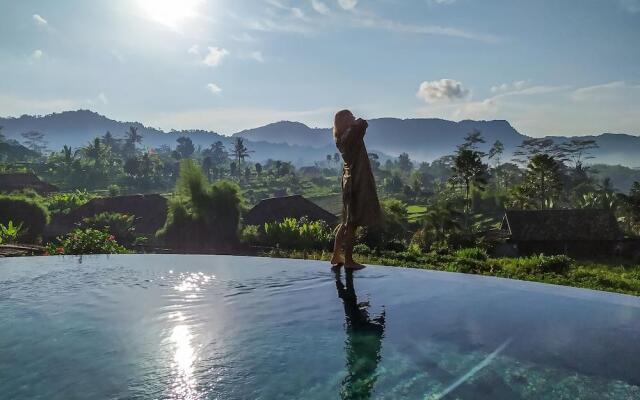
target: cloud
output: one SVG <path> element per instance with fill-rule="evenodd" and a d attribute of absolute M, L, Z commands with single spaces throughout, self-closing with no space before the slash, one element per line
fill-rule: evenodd
<path fill-rule="evenodd" d="M 200 53 L 200 50 L 199 45 L 195 44 L 191 46 L 187 51 L 188 54 L 197 55 L 201 54 Z"/>
<path fill-rule="evenodd" d="M 31 58 L 35 60 L 40 60 L 43 56 L 44 54 L 42 50 L 38 49 L 35 49 L 31 55 Z"/>
<path fill-rule="evenodd" d="M 422 82 L 416 95 L 419 99 L 420 98 L 429 104 L 464 99 L 470 94 L 470 90 L 464 89 L 461 82 L 451 79 L 441 79 L 434 81 L 426 81 Z"/>
<path fill-rule="evenodd" d="M 467 39 L 479 41 L 487 43 L 496 43 L 501 41 L 501 38 L 490 34 L 483 34 L 456 28 L 446 27 L 435 25 L 417 25 L 407 24 L 388 19 L 378 17 L 374 15 L 362 15 L 352 21 L 354 25 L 368 28 L 381 29 L 399 33 L 414 34 L 447 36 Z"/>
<path fill-rule="evenodd" d="M 356 6 L 358 1 L 356 0 L 338 0 L 338 3 L 340 7 L 346 10 L 351 10 L 355 8 Z"/>
<path fill-rule="evenodd" d="M 330 10 L 326 4 L 323 1 L 319 0 L 311 0 L 311 4 L 313 9 L 317 12 L 321 14 L 326 15 L 330 14 Z"/>
<path fill-rule="evenodd" d="M 430 0 L 431 4 L 432 3 L 444 5 L 448 5 L 452 4 L 456 2 L 456 0 Z"/>
<path fill-rule="evenodd" d="M 250 58 L 251 58 L 261 63 L 264 63 L 264 58 L 261 52 L 259 51 L 254 51 L 250 53 Z"/>
<path fill-rule="evenodd" d="M 217 85 L 213 83 L 210 83 L 206 85 L 207 89 L 213 94 L 217 94 L 216 95 L 222 92 L 222 89 Z"/>
<path fill-rule="evenodd" d="M 33 14 L 33 16 L 32 17 L 36 24 L 40 26 L 46 26 L 48 23 L 48 21 L 44 18 L 38 14 Z"/>
<path fill-rule="evenodd" d="M 504 83 L 500 85 L 492 86 L 490 90 L 491 90 L 492 93 L 502 93 L 514 90 L 520 90 L 524 88 L 528 85 L 527 81 L 521 80 L 523 81 L 518 81 L 511 83 Z"/>
<path fill-rule="evenodd" d="M 34 98 L 27 98 L 0 94 L 0 116 L 8 117 L 13 116 L 19 116 L 25 114 L 33 115 L 36 114 L 46 114 L 81 108 L 83 104 L 81 101 L 70 99 L 43 99 L 41 95 Z"/>
<path fill-rule="evenodd" d="M 230 53 L 226 49 L 222 48 L 214 47 L 208 47 L 208 53 L 202 61 L 205 65 L 212 67 L 216 67 L 221 63 L 223 58 L 227 56 Z"/>
<path fill-rule="evenodd" d="M 618 0 L 619 3 L 622 8 L 627 11 L 632 13 L 636 13 L 640 12 L 640 0 Z"/>
<path fill-rule="evenodd" d="M 106 105 L 107 104 L 109 103 L 109 100 L 105 94 L 101 92 L 97 97 L 99 101 Z"/>
<path fill-rule="evenodd" d="M 621 81 L 615 81 L 609 83 L 596 85 L 580 88 L 576 90 L 572 93 L 572 99 L 576 101 L 585 101 L 598 99 L 601 100 L 608 98 L 615 92 L 628 87 L 625 82 Z"/>
<path fill-rule="evenodd" d="M 245 32 L 240 35 L 232 35 L 231 38 L 237 42 L 252 43 L 256 41 L 256 39 L 252 36 Z"/>

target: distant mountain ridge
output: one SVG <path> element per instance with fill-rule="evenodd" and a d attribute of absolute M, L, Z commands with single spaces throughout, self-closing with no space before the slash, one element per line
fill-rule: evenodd
<path fill-rule="evenodd" d="M 229 149 L 235 136 L 247 139 L 247 146 L 253 151 L 252 160 L 261 161 L 271 158 L 291 161 L 298 165 L 310 165 L 336 152 L 330 128 L 311 128 L 301 122 L 281 121 L 235 133 L 231 137 L 204 130 L 188 130 L 167 132 L 135 122 L 119 122 L 88 110 L 77 110 L 42 116 L 23 116 L 16 118 L 0 118 L 0 126 L 4 126 L 3 133 L 8 138 L 22 141 L 21 133 L 34 130 L 44 133 L 50 149 L 59 149 L 65 144 L 74 147 L 83 146 L 95 137 L 110 131 L 115 137 L 122 137 L 129 126 L 135 126 L 144 137 L 143 145 L 149 147 L 165 145 L 175 146 L 177 137 L 184 135 L 189 136 L 196 146 L 207 147 L 216 141 L 222 141 Z M 482 121 L 465 120 L 457 122 L 440 119 L 413 119 L 380 118 L 369 120 L 366 141 L 369 151 L 394 157 L 403 152 L 408 152 L 413 160 L 429 161 L 447 154 L 451 154 L 471 130 L 480 130 L 486 141 L 483 149 L 487 149 L 498 139 L 505 145 L 504 161 L 508 159 L 512 151 L 528 137 L 520 133 L 505 120 Z M 594 151 L 595 163 L 640 167 L 640 137 L 631 135 L 606 133 L 601 135 L 583 137 L 596 140 L 600 148 Z M 551 136 L 554 140 L 561 142 L 572 138 L 563 136 Z"/>

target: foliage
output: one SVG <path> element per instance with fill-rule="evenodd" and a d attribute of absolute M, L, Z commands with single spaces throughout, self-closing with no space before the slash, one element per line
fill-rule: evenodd
<path fill-rule="evenodd" d="M 7 244 L 16 243 L 22 231 L 22 223 L 15 225 L 11 220 L 5 225 L 0 223 L 0 244 Z"/>
<path fill-rule="evenodd" d="M 76 229 L 65 236 L 57 238 L 57 243 L 50 243 L 46 246 L 48 255 L 72 255 L 95 254 L 123 254 L 128 253 L 128 250 L 117 242 L 114 236 L 108 232 L 92 228 Z"/>
<path fill-rule="evenodd" d="M 250 243 L 267 246 L 276 246 L 282 249 L 313 250 L 329 249 L 333 238 L 333 230 L 323 221 L 310 221 L 308 218 L 304 217 L 298 220 L 294 218 L 287 218 L 282 221 L 265 223 L 262 229 L 250 230 L 246 232 L 247 239 L 253 241 Z"/>
<path fill-rule="evenodd" d="M 51 214 L 66 214 L 87 203 L 98 196 L 85 190 L 77 190 L 67 193 L 53 193 L 41 200 Z"/>
<path fill-rule="evenodd" d="M 227 181 L 220 181 L 213 184 L 209 184 L 200 167 L 190 160 L 182 160 L 180 167 L 180 177 L 177 182 L 175 196 L 169 202 L 167 219 L 164 227 L 158 232 L 158 236 L 164 239 L 166 243 L 181 249 L 199 249 L 217 247 L 227 247 L 237 244 L 240 215 L 241 198 L 237 186 Z"/>
<path fill-rule="evenodd" d="M 92 228 L 94 229 L 108 232 L 115 237 L 118 242 L 126 245 L 130 245 L 135 241 L 134 217 L 135 216 L 112 212 L 103 212 L 87 218 L 82 219 L 81 228 Z"/>
<path fill-rule="evenodd" d="M 30 198 L 23 195 L 0 195 L 0 224 L 7 225 L 10 221 L 23 227 L 19 239 L 28 243 L 32 243 L 38 241 L 41 237 L 45 227 L 49 220 L 49 214 L 45 207 L 39 203 L 36 199 Z"/>
<path fill-rule="evenodd" d="M 481 261 L 485 261 L 488 259 L 488 255 L 485 249 L 474 247 L 472 248 L 464 248 L 456 251 L 455 256 L 462 259 L 471 259 Z"/>

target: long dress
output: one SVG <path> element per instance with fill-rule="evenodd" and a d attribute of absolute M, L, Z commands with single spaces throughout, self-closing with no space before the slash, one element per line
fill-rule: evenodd
<path fill-rule="evenodd" d="M 343 202 L 342 223 L 354 226 L 375 226 L 381 221 L 381 212 L 374 179 L 364 139 L 368 122 L 360 119 L 357 124 L 351 127 L 336 139 L 336 145 L 343 158 L 342 195 Z"/>

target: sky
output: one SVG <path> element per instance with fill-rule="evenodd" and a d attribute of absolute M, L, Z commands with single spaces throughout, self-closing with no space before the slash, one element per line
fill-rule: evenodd
<path fill-rule="evenodd" d="M 609 132 L 640 135 L 640 0 L 77 0 L 0 0 L 0 116 L 41 115 L 65 110 L 90 109 L 117 120 L 136 121 L 164 129 L 205 129 L 227 134 L 281 120 L 295 120 L 316 127 L 331 127 L 334 112 L 347 107 L 366 119 L 378 117 L 507 120 L 522 133 L 537 137 L 547 135 L 582 135 Z"/>

